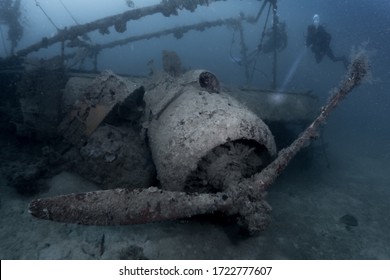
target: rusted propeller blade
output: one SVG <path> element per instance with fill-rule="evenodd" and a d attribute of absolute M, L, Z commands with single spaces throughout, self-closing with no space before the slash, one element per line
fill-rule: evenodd
<path fill-rule="evenodd" d="M 233 202 L 222 194 L 190 194 L 179 192 L 165 191 L 151 186 L 150 188 L 133 190 L 125 189 L 116 189 L 83 193 L 65 195 L 47 198 L 43 198 L 32 201 L 29 206 L 29 212 L 34 216 L 38 218 L 68 223 L 75 223 L 87 225 L 124 225 L 139 224 L 170 220 L 189 217 L 199 214 L 212 213 L 218 210 L 225 211 Z"/>

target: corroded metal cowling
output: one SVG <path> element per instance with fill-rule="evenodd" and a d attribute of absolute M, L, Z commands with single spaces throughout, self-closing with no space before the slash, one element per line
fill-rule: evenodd
<path fill-rule="evenodd" d="M 148 134 L 150 147 L 160 183 L 164 189 L 179 191 L 185 190 L 185 184 L 189 175 L 198 168 L 199 162 L 215 148 L 230 142 L 241 140 L 249 142 L 255 142 L 263 147 L 265 152 L 272 158 L 276 153 L 276 148 L 273 136 L 266 124 L 253 113 L 240 103 L 220 90 L 218 80 L 212 73 L 201 70 L 187 72 L 180 78 L 171 78 L 167 75 L 162 75 L 151 84 L 144 97 L 146 104 L 146 115 L 148 119 Z"/>

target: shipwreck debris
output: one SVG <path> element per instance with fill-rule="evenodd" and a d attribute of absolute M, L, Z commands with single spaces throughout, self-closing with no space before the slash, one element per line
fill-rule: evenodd
<path fill-rule="evenodd" d="M 37 139 L 52 138 L 57 136 L 57 128 L 61 120 L 61 110 L 62 90 L 66 82 L 65 78 L 64 69 L 60 68 L 55 70 L 39 67 L 38 69 L 31 71 L 24 72 L 19 83 L 18 82 L 17 94 L 19 99 L 22 116 L 22 122 L 17 124 L 17 132 L 19 135 L 26 136 Z"/>
<path fill-rule="evenodd" d="M 134 42 L 142 40 L 147 40 L 164 36 L 173 35 L 177 39 L 181 38 L 190 31 L 194 30 L 202 32 L 207 29 L 216 27 L 221 26 L 231 26 L 235 27 L 239 25 L 243 21 L 251 23 L 254 19 L 251 17 L 236 17 L 238 18 L 217 19 L 219 20 L 201 22 L 196 24 L 184 25 L 176 27 L 139 35 L 131 36 L 123 39 L 117 40 L 110 42 L 96 45 L 96 49 L 99 51 L 106 49 L 125 45 Z"/>
<path fill-rule="evenodd" d="M 183 72 L 182 63 L 180 58 L 178 54 L 174 51 L 163 50 L 162 53 L 162 60 L 163 70 L 167 73 L 168 73 L 174 77 L 176 77 L 180 76 Z"/>
<path fill-rule="evenodd" d="M 85 77 L 72 77 L 68 82 L 65 89 L 66 94 L 63 99 L 64 109 L 64 119 L 60 125 L 59 132 L 73 147 L 71 151 L 64 156 L 72 163 L 73 168 L 77 173 L 104 188 L 116 188 L 126 186 L 130 188 L 141 188 L 150 186 L 155 179 L 155 170 L 148 147 L 141 137 L 140 132 L 140 120 L 143 115 L 144 105 L 143 98 L 145 90 L 136 80 L 132 80 L 117 76 L 112 71 L 106 71 L 92 80 Z"/>
<path fill-rule="evenodd" d="M 28 207 L 30 212 L 34 217 L 62 222 L 99 225 L 117 225 L 147 223 L 182 218 L 205 213 L 223 212 L 230 215 L 239 214 L 238 223 L 243 226 L 252 234 L 263 230 L 269 222 L 269 213 L 271 209 L 265 199 L 266 191 L 285 168 L 293 157 L 304 147 L 308 145 L 312 139 L 317 137 L 318 129 L 325 121 L 331 112 L 347 95 L 352 89 L 360 84 L 369 71 L 370 67 L 369 62 L 364 52 L 360 52 L 354 58 L 345 77 L 338 88 L 332 91 L 332 96 L 329 101 L 321 110 L 320 114 L 290 146 L 280 151 L 277 158 L 260 172 L 249 178 L 244 178 L 238 182 L 228 185 L 224 191 L 215 193 L 186 193 L 182 191 L 173 191 L 163 190 L 153 187 L 142 190 L 117 189 L 113 190 L 84 193 L 33 200 Z M 173 189 L 178 189 L 178 185 L 173 185 Z"/>
<path fill-rule="evenodd" d="M 97 184 L 103 189 L 112 188 L 119 188 L 125 186 L 128 188 L 145 188 L 150 186 L 155 181 L 155 170 L 150 153 L 149 149 L 141 138 L 138 131 L 127 124 L 125 125 L 111 125 L 104 123 L 97 128 L 88 139 L 85 145 L 77 149 L 80 159 L 73 161 L 74 169 L 81 176 Z"/>
<path fill-rule="evenodd" d="M 22 18 L 21 0 L 2 0 L 0 3 L 0 25 L 4 24 L 8 25 L 8 39 L 11 43 L 10 55 L 14 54 L 14 51 L 22 37 L 24 32 L 24 29 L 22 23 Z M 1 25 L 0 28 L 0 32 L 3 40 L 4 40 Z M 6 48 L 5 50 L 7 53 L 8 51 Z"/>
<path fill-rule="evenodd" d="M 77 146 L 81 146 L 85 144 L 88 138 L 104 120 L 114 108 L 116 108 L 127 101 L 134 92 L 138 92 L 139 86 L 121 78 L 110 71 L 106 71 L 96 78 L 88 87 L 84 89 L 83 94 L 68 115 L 62 122 L 59 127 L 60 133 L 71 143 Z M 69 104 L 70 100 L 66 103 Z"/>

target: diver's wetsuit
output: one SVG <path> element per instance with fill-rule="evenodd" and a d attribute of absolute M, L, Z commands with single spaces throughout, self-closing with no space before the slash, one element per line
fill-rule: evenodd
<path fill-rule="evenodd" d="M 308 26 L 306 41 L 306 46 L 310 46 L 315 55 L 316 61 L 318 63 L 322 61 L 324 55 L 327 55 L 333 62 L 342 61 L 345 67 L 349 66 L 348 65 L 348 59 L 344 56 L 336 57 L 333 53 L 332 49 L 330 48 L 331 36 L 324 28 L 322 25 L 319 25 L 317 29 L 314 24 Z"/>

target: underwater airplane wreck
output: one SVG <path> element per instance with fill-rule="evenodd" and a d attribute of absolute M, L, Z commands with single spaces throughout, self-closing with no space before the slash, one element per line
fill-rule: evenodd
<path fill-rule="evenodd" d="M 7 117 L 16 134 L 30 137 L 46 143 L 32 173 L 14 175 L 13 184 L 32 189 L 43 178 L 47 178 L 63 170 L 71 170 L 101 186 L 102 190 L 34 199 L 29 206 L 29 211 L 34 217 L 61 222 L 88 225 L 124 225 L 157 222 L 191 217 L 196 215 L 219 213 L 236 218 L 238 224 L 252 235 L 263 230 L 269 225 L 271 207 L 266 200 L 266 192 L 296 154 L 318 136 L 318 130 L 332 111 L 366 76 L 370 67 L 368 59 L 363 51 L 356 53 L 341 83 L 332 92 L 328 103 L 320 107 L 311 93 L 291 93 L 278 91 L 276 86 L 277 48 L 273 51 L 274 61 L 272 89 L 261 89 L 225 87 L 215 74 L 203 69 L 184 71 L 179 58 L 174 52 L 163 51 L 163 71 L 155 71 L 148 77 L 121 76 L 111 71 L 98 72 L 96 65 L 101 50 L 162 36 L 174 35 L 178 40 L 191 30 L 203 30 L 225 25 L 235 25 L 241 33 L 243 21 L 256 24 L 266 11 L 273 19 L 272 31 L 277 33 L 277 0 L 262 0 L 256 17 L 241 16 L 234 18 L 205 22 L 158 31 L 100 45 L 89 43 L 84 35 L 96 30 L 105 35 L 111 26 L 119 33 L 125 32 L 127 22 L 155 14 L 180 16 L 182 10 L 194 11 L 200 6 L 210 6 L 221 0 L 195 0 L 191 1 L 165 0 L 159 4 L 131 10 L 91 22 L 62 29 L 56 34 L 18 51 L 0 62 L 1 81 L 14 84 L 4 94 L 9 105 L 0 112 Z M 307 127 L 291 144 L 278 151 L 270 123 L 304 123 Z M 61 53 L 53 58 L 40 61 L 39 66 L 29 70 L 22 68 L 25 56 L 54 44 L 61 44 Z M 77 56 L 76 52 L 68 53 L 64 50 L 70 47 L 84 50 L 84 57 L 92 57 L 95 69 L 90 72 L 75 72 L 67 67 L 65 62 Z M 251 66 L 243 39 L 241 45 L 245 76 L 249 79 Z M 283 96 L 283 102 L 271 102 L 279 96 Z M 243 97 L 254 102 L 243 105 Z"/>

